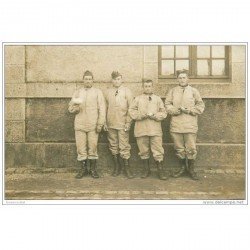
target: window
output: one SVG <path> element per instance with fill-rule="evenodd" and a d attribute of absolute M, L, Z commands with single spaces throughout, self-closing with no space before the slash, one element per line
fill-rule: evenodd
<path fill-rule="evenodd" d="M 189 46 L 177 45 L 166 45 L 162 46 L 159 46 L 159 78 L 176 78 L 176 71 L 178 70 L 185 69 L 189 70 L 190 78 L 229 78 L 229 46 L 215 45 L 210 46 L 210 45 Z"/>

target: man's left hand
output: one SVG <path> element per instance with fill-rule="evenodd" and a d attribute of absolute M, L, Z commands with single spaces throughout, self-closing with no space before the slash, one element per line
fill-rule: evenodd
<path fill-rule="evenodd" d="M 102 129 L 102 125 L 97 125 L 96 130 L 97 133 L 100 133 Z"/>
<path fill-rule="evenodd" d="M 126 123 L 128 124 L 125 124 L 124 130 L 127 131 L 131 130 L 130 129 L 130 124 Z"/>
<path fill-rule="evenodd" d="M 149 113 L 147 114 L 149 119 L 155 119 L 155 117 L 153 113 Z"/>
<path fill-rule="evenodd" d="M 186 114 L 190 114 L 191 110 L 190 112 L 190 108 L 185 108 L 181 107 L 181 111 Z"/>

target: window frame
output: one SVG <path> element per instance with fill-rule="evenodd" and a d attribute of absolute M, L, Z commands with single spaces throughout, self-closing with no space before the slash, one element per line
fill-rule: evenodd
<path fill-rule="evenodd" d="M 225 46 L 225 57 L 223 58 L 219 58 L 213 57 L 212 59 L 212 51 L 211 46 L 217 46 L 215 45 L 207 45 L 210 46 L 210 58 L 197 58 L 197 46 L 201 46 L 199 45 L 187 45 L 185 46 L 189 46 L 189 57 L 187 58 L 175 58 L 176 50 L 176 46 L 183 46 L 181 45 L 158 45 L 158 78 L 161 79 L 176 79 L 177 75 L 170 76 L 166 75 L 162 75 L 161 71 L 162 69 L 162 60 L 166 60 L 171 59 L 175 61 L 178 60 L 189 60 L 189 78 L 192 79 L 230 79 L 231 77 L 231 46 L 226 45 L 222 45 L 220 46 Z M 225 61 L 225 71 L 226 75 L 222 76 L 197 76 L 197 60 L 205 60 L 207 59 L 211 60 L 210 61 L 210 65 L 212 65 L 212 60 L 219 60 L 224 59 Z M 162 46 L 174 46 L 174 57 L 172 58 L 162 58 Z M 174 70 L 176 74 L 176 72 L 175 67 L 176 63 L 174 63 Z"/>

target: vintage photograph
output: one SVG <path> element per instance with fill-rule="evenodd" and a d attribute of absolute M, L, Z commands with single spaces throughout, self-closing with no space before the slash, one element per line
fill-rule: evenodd
<path fill-rule="evenodd" d="M 246 71 L 247 63 L 246 59 L 247 43 L 161 43 L 73 44 L 28 43 L 24 44 L 3 43 L 4 98 L 4 201 L 21 200 L 25 201 L 52 200 L 78 201 L 89 200 L 127 200 L 194 201 L 225 200 L 246 201 L 246 196 Z"/>

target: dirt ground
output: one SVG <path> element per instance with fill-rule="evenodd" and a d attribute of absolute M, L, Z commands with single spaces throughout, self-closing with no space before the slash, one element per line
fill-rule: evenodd
<path fill-rule="evenodd" d="M 186 176 L 178 178 L 170 178 L 166 181 L 162 181 L 157 178 L 157 175 L 154 171 L 148 179 L 142 179 L 138 176 L 132 179 L 128 179 L 124 176 L 113 177 L 109 175 L 103 176 L 98 179 L 94 179 L 89 176 L 79 180 L 74 178 L 75 173 L 30 173 L 18 174 L 14 173 L 5 175 L 5 200 L 65 200 L 106 199 L 125 199 L 138 200 L 142 199 L 163 200 L 215 200 L 245 200 L 245 174 L 209 173 L 199 174 L 201 180 L 195 181 Z"/>

